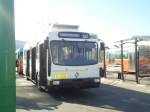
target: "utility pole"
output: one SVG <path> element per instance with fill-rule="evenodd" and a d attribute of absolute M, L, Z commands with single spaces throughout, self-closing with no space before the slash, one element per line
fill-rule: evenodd
<path fill-rule="evenodd" d="M 15 75 L 15 36 L 14 19 L 14 0 L 0 0 L 0 112 L 16 112 L 16 96 Z"/>

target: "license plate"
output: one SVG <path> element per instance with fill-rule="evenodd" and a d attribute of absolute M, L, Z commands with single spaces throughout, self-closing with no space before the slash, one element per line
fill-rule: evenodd
<path fill-rule="evenodd" d="M 65 79 L 69 78 L 69 74 L 57 74 L 52 77 L 55 79 Z"/>

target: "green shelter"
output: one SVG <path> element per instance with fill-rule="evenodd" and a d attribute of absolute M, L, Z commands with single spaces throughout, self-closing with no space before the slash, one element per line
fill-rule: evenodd
<path fill-rule="evenodd" d="M 0 0 L 0 112 L 15 112 L 16 110 L 16 96 L 15 75 L 15 36 L 14 19 L 14 0 Z"/>

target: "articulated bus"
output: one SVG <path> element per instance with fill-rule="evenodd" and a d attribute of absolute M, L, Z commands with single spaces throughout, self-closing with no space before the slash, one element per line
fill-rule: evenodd
<path fill-rule="evenodd" d="M 39 88 L 43 88 L 49 90 L 53 88 L 92 88 L 99 87 L 100 85 L 100 74 L 98 62 L 99 57 L 98 54 L 99 46 L 100 48 L 99 39 L 94 35 L 89 33 L 74 31 L 53 31 L 48 34 L 48 35 L 46 39 L 41 41 L 37 43 L 37 45 L 26 51 L 26 70 L 27 78 L 35 82 Z"/>
<path fill-rule="evenodd" d="M 28 42 L 26 43 L 25 44 L 23 48 L 21 48 L 17 49 L 16 52 L 16 62 L 17 72 L 22 75 L 25 75 L 26 73 L 26 68 L 27 70 L 26 66 L 26 62 L 27 56 L 26 58 L 27 54 L 26 55 L 27 51 L 31 48 L 31 46 Z"/>
<path fill-rule="evenodd" d="M 138 67 L 140 75 L 146 76 L 146 75 L 150 74 L 150 42 L 139 42 L 138 49 L 138 54 L 137 59 L 136 59 L 138 63 Z M 106 52 L 106 60 L 107 70 L 110 71 L 115 71 L 120 72 L 121 70 L 121 50 L 120 48 L 116 48 L 114 49 L 108 49 Z M 130 46 L 126 46 L 122 49 L 124 49 L 123 52 L 123 64 L 124 72 L 126 73 L 130 73 L 134 74 L 135 72 L 135 49 L 134 45 Z"/>
<path fill-rule="evenodd" d="M 24 53 L 23 48 L 20 48 L 16 50 L 16 63 L 17 71 L 18 73 L 23 75 L 23 51 Z"/>

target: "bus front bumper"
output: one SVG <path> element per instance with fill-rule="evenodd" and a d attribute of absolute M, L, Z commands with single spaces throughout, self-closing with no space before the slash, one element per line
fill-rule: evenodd
<path fill-rule="evenodd" d="M 100 86 L 100 78 L 88 78 L 84 79 L 68 79 L 54 80 L 50 82 L 50 85 L 55 88 L 82 88 L 80 89 L 85 88 L 96 88 Z"/>

